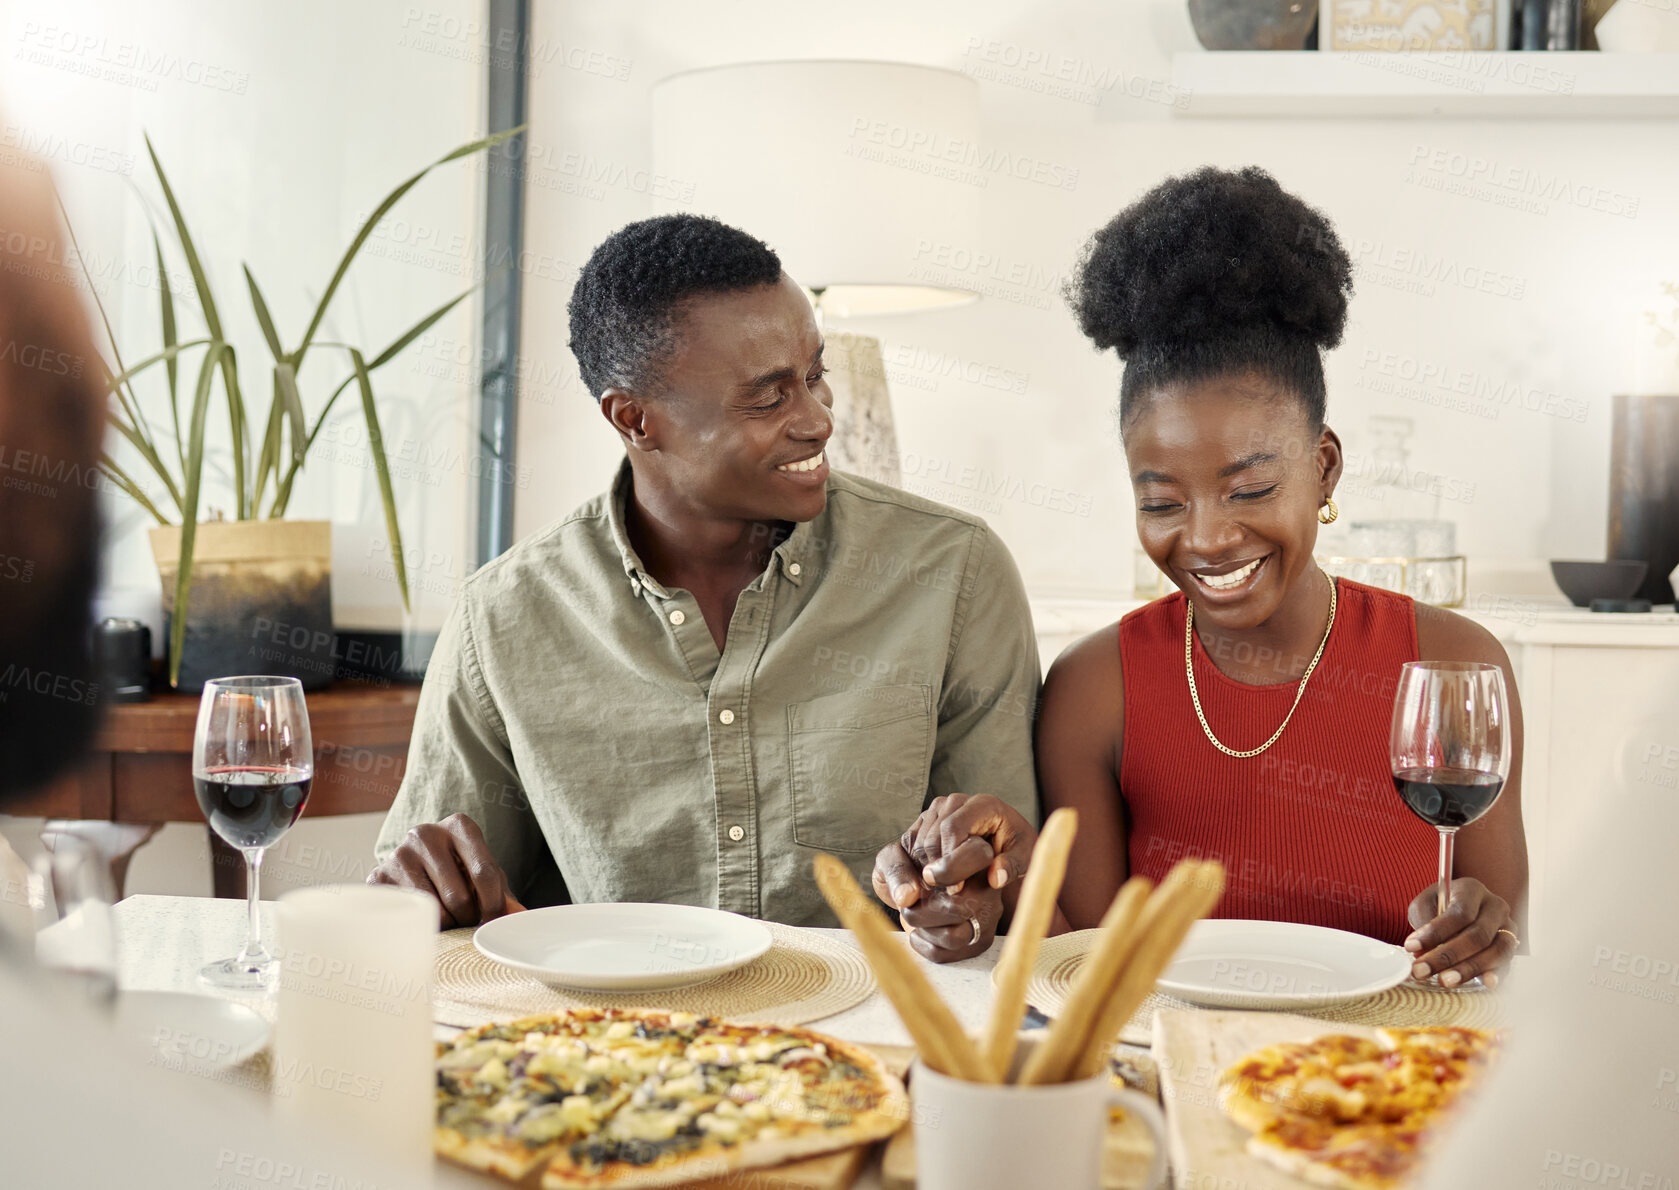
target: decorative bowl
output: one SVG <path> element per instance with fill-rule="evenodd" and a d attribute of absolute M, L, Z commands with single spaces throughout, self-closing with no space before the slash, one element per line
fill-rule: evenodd
<path fill-rule="evenodd" d="M 1626 560 L 1598 561 L 1551 560 L 1550 565 L 1555 582 L 1576 607 L 1588 607 L 1594 599 L 1626 599 L 1640 587 L 1649 565 L 1644 561 Z"/>

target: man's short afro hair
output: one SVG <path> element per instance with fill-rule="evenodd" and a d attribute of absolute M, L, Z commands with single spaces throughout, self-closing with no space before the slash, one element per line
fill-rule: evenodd
<path fill-rule="evenodd" d="M 1082 330 L 1098 348 L 1114 348 L 1127 365 L 1121 387 L 1120 423 L 1123 430 L 1139 395 L 1177 382 L 1192 382 L 1228 373 L 1258 372 L 1298 395 L 1313 426 L 1322 427 L 1326 398 L 1320 352 L 1341 342 L 1352 285 L 1352 264 L 1327 217 L 1284 190 L 1268 172 L 1254 166 L 1235 171 L 1206 167 L 1159 184 L 1094 234 L 1067 292 Z"/>
<path fill-rule="evenodd" d="M 578 362 L 582 379 L 597 401 L 606 389 L 614 386 L 650 395 L 663 383 L 662 368 L 676 344 L 675 318 L 685 300 L 702 294 L 738 291 L 779 282 L 782 271 L 778 255 L 757 238 L 712 218 L 689 214 L 671 214 L 631 223 L 602 241 L 582 269 L 569 304 L 570 346 Z"/>

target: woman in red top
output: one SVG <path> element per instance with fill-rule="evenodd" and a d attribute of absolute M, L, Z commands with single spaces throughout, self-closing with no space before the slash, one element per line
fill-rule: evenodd
<path fill-rule="evenodd" d="M 1326 423 L 1322 352 L 1341 340 L 1352 266 L 1329 222 L 1259 170 L 1205 170 L 1163 183 L 1094 235 L 1071 292 L 1081 327 L 1099 348 L 1114 347 L 1125 362 L 1118 421 L 1136 500 L 1137 533 L 1152 560 L 1180 588 L 1066 650 L 1045 680 L 1037 737 L 1037 770 L 1046 807 L 1075 806 L 1081 823 L 1059 907 L 1071 928 L 1094 927 L 1128 874 L 1159 878 L 1186 854 L 1222 860 L 1228 888 L 1216 916 L 1316 923 L 1402 943 L 1417 956 L 1414 975 L 1438 974 L 1448 988 L 1481 974 L 1489 984 L 1516 948 L 1527 876 L 1520 803 L 1521 714 L 1504 649 L 1474 622 L 1387 591 L 1325 576 L 1312 555 L 1318 527 L 1337 515 L 1332 496 L 1343 469 L 1342 443 Z M 1459 833 L 1449 907 L 1436 918 L 1436 831 L 1404 807 L 1391 784 L 1387 735 L 1400 665 L 1417 659 L 1490 662 L 1503 667 L 1512 696 L 1516 759 L 1496 807 Z M 936 925 L 936 891 L 990 868 L 990 888 L 1013 889 L 1035 837 L 1031 826 L 994 798 L 956 796 L 938 801 L 878 860 L 876 886 L 917 927 L 917 950 L 938 960 L 974 953 L 967 921 Z"/>

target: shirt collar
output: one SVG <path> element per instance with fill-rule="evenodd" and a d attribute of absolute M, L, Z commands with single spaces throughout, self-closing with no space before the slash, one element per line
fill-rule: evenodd
<path fill-rule="evenodd" d="M 644 585 L 660 598 L 669 598 L 669 593 L 655 578 L 645 571 L 642 562 L 629 539 L 627 524 L 627 505 L 632 489 L 632 471 L 627 457 L 620 465 L 612 486 L 608 503 L 610 531 L 632 591 L 637 594 Z"/>
<path fill-rule="evenodd" d="M 608 504 L 611 535 L 621 557 L 625 573 L 634 592 L 644 586 L 660 598 L 669 598 L 669 592 L 644 567 L 629 538 L 627 526 L 627 504 L 633 488 L 632 471 L 627 457 L 621 464 L 613 483 Z M 795 586 L 802 586 L 811 573 L 814 533 L 813 526 L 826 519 L 829 511 L 825 508 L 815 521 L 796 523 L 793 532 L 773 551 L 771 565 L 778 568 L 782 576 Z"/>

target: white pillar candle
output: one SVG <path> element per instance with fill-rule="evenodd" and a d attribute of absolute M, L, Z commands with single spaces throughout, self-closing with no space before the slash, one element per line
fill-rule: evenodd
<path fill-rule="evenodd" d="M 363 885 L 333 885 L 292 891 L 277 900 L 277 929 L 279 948 L 278 1006 L 272 1069 L 276 1111 L 319 1127 L 347 1133 L 385 1160 L 392 1186 L 429 1186 L 432 1164 L 431 1132 L 435 1107 L 431 1001 L 437 922 L 436 902 L 414 891 Z"/>

